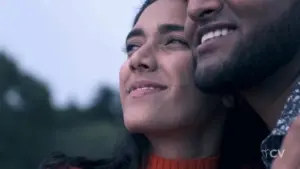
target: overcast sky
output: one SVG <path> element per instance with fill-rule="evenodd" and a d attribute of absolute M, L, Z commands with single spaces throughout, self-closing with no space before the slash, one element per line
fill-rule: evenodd
<path fill-rule="evenodd" d="M 94 90 L 100 83 L 113 85 L 117 88 L 119 67 L 126 57 L 122 50 L 124 43 L 124 39 L 130 28 L 134 16 L 137 12 L 143 0 L 47 0 L 0 0 L 0 47 L 8 50 L 19 63 L 22 69 L 34 74 L 42 80 L 47 82 L 54 95 L 55 104 L 64 105 L 71 97 L 75 97 L 75 100 L 84 105 L 90 100 L 93 95 Z"/>

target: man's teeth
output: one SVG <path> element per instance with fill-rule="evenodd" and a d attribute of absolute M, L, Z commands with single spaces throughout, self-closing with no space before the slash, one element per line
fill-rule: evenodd
<path fill-rule="evenodd" d="M 229 32 L 230 34 L 231 30 L 227 29 L 220 29 L 218 30 L 212 31 L 207 33 L 203 35 L 201 40 L 201 44 L 205 42 L 214 38 L 215 38 L 228 35 Z"/>

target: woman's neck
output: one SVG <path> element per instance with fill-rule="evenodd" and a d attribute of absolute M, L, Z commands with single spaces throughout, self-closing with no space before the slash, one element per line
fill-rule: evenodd
<path fill-rule="evenodd" d="M 146 135 L 151 143 L 152 147 L 152 153 L 159 156 L 170 159 L 175 159 L 179 158 L 182 159 L 186 159 L 198 157 L 207 157 L 217 155 L 219 152 L 220 146 L 220 142 L 222 137 L 223 127 L 225 120 L 225 114 L 223 110 L 222 115 L 214 116 L 212 120 L 204 125 L 200 127 L 196 128 L 191 128 L 193 127 L 182 129 L 181 131 L 177 130 L 173 132 L 169 131 L 159 135 L 152 134 Z"/>

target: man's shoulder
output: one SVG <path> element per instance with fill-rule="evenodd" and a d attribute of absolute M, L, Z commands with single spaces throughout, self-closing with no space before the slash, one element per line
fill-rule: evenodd
<path fill-rule="evenodd" d="M 294 87 L 287 100 L 283 108 L 283 110 L 280 117 L 277 122 L 275 129 L 272 132 L 273 134 L 278 135 L 286 135 L 289 127 L 295 118 L 300 115 L 300 80 L 299 80 Z"/>
<path fill-rule="evenodd" d="M 296 117 L 300 115 L 300 80 L 298 80 L 292 91 L 288 97 L 284 106 L 281 114 L 277 122 L 276 126 L 272 131 L 270 135 L 264 140 L 263 141 L 261 145 L 262 158 L 264 162 L 267 166 L 270 166 L 274 158 L 270 156 L 270 152 L 272 151 L 274 152 L 280 149 L 281 144 L 284 137 L 286 135 L 289 128 L 291 124 Z"/>

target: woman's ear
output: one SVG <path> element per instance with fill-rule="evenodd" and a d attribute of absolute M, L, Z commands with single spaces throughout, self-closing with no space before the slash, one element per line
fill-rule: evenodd
<path fill-rule="evenodd" d="M 222 102 L 226 108 L 233 108 L 235 105 L 235 97 L 232 95 L 225 95 L 221 97 L 222 101 Z"/>

